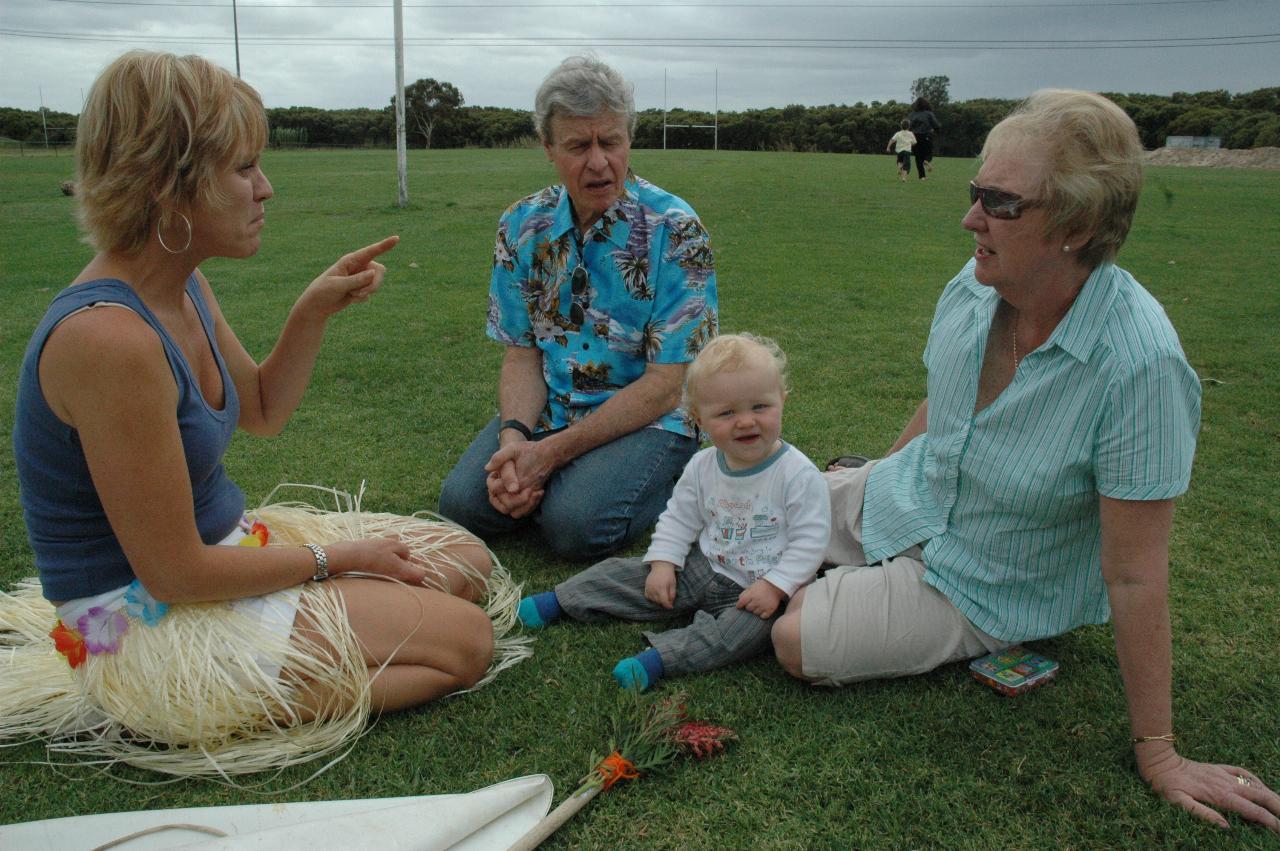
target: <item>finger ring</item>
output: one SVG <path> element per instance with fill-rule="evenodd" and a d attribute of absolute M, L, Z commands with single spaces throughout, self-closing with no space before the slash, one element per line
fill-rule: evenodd
<path fill-rule="evenodd" d="M 1252 785 L 1251 781 L 1243 775 L 1236 775 L 1236 778 L 1238 785 L 1245 786 L 1247 787 Z"/>

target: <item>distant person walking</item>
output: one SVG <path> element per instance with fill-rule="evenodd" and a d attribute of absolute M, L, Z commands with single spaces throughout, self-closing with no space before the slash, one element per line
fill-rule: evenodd
<path fill-rule="evenodd" d="M 918 176 L 922 180 L 926 179 L 926 171 L 932 171 L 933 145 L 933 133 L 942 128 L 927 99 L 919 97 L 913 103 L 907 118 L 908 125 L 916 140 L 913 148 Z"/>
<path fill-rule="evenodd" d="M 909 121 L 904 119 L 901 123 L 901 129 L 891 138 L 886 146 L 886 153 L 892 148 L 896 152 L 898 171 L 901 181 L 905 182 L 910 172 L 912 150 L 916 143 L 916 137 L 909 129 Z"/>

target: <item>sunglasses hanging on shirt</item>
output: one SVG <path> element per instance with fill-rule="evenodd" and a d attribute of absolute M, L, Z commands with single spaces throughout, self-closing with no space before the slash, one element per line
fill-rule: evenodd
<path fill-rule="evenodd" d="M 586 323 L 586 311 L 590 306 L 590 280 L 588 271 L 585 265 L 584 243 L 582 237 L 574 230 L 574 237 L 578 252 L 579 263 L 573 270 L 571 277 L 571 301 L 569 311 L 570 321 L 579 328 Z"/>

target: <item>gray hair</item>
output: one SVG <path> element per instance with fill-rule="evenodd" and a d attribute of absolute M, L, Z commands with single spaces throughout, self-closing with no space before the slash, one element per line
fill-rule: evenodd
<path fill-rule="evenodd" d="M 534 122 L 537 133 L 544 142 L 551 143 L 551 121 L 555 116 L 589 117 L 608 112 L 626 116 L 628 136 L 633 136 L 636 123 L 633 85 L 625 80 L 620 73 L 591 54 L 570 56 L 546 76 L 538 90 L 535 100 Z"/>
<path fill-rule="evenodd" d="M 1048 214 L 1044 231 L 1091 232 L 1093 237 L 1078 251 L 1077 260 L 1089 268 L 1114 260 L 1129 231 L 1137 207 L 1143 180 L 1144 151 L 1135 123 L 1117 104 L 1099 94 L 1074 90 L 1043 89 L 1033 94 L 990 131 L 979 157 L 984 160 L 997 151 L 1026 144 L 1044 158 L 1045 170 L 1036 189 Z"/>

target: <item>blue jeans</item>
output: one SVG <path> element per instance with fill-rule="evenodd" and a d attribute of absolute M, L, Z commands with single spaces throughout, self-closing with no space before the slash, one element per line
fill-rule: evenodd
<path fill-rule="evenodd" d="M 666 505 L 678 477 L 698 447 L 694 439 L 664 430 L 646 427 L 589 451 L 554 473 L 546 483 L 544 499 L 530 516 L 516 520 L 494 509 L 488 499 L 484 467 L 498 447 L 499 418 L 495 417 L 477 436 L 442 485 L 439 512 L 484 539 L 514 531 L 530 523 L 536 526 L 556 554 L 568 560 L 593 561 L 609 555 L 650 530 Z"/>

